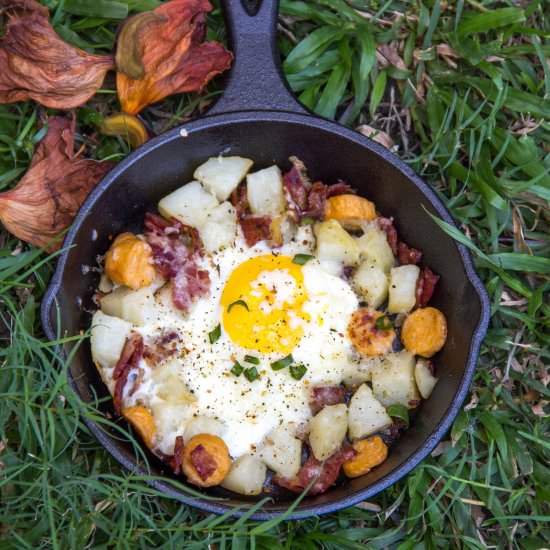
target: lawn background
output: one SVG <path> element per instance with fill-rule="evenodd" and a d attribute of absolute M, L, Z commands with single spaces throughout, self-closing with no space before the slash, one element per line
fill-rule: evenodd
<path fill-rule="evenodd" d="M 66 385 L 66 365 L 57 355 L 54 346 L 43 339 L 37 308 L 56 261 L 1 232 L 0 245 L 0 548 L 235 548 L 290 549 L 339 548 L 515 548 L 528 550 L 550 547 L 549 329 L 550 219 L 550 2 L 541 1 L 375 1 L 358 0 L 282 1 L 279 24 L 285 74 L 300 100 L 318 113 L 362 130 L 391 147 L 433 186 L 461 226 L 492 300 L 492 319 L 468 402 L 448 435 L 432 455 L 408 477 L 364 504 L 330 515 L 294 522 L 265 524 L 210 516 L 155 493 L 143 480 L 126 472 L 105 452 L 81 421 L 78 401 Z M 154 8 L 157 0 L 47 0 L 53 23 L 62 38 L 91 52 L 111 51 L 117 23 L 129 13 Z M 30 102 L 0 107 L 0 190 L 13 186 L 23 174 L 44 131 L 42 124 L 46 110 Z M 97 130 L 104 116 L 119 110 L 111 74 L 96 97 L 78 111 L 77 147 L 84 146 L 87 157 L 119 161 L 131 150 L 124 139 L 102 136 Z M 178 95 L 145 110 L 142 117 L 157 134 L 202 113 L 221 88 L 218 79 L 202 97 Z M 224 41 L 223 20 L 218 5 L 210 17 L 210 37 Z"/>

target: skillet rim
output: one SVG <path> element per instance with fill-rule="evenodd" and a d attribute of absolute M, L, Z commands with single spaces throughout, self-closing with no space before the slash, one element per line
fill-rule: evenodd
<path fill-rule="evenodd" d="M 424 196 L 443 220 L 455 227 L 456 223 L 433 189 L 418 176 L 414 170 L 398 157 L 382 146 L 359 133 L 335 122 L 312 115 L 277 111 L 251 110 L 205 116 L 179 126 L 154 138 L 129 155 L 113 168 L 95 188 L 84 202 L 64 240 L 63 252 L 59 255 L 55 271 L 41 303 L 41 322 L 48 340 L 57 340 L 58 333 L 52 321 L 54 307 L 59 310 L 56 298 L 59 293 L 67 259 L 82 224 L 99 198 L 127 168 L 154 150 L 175 139 L 191 139 L 193 132 L 235 123 L 281 122 L 304 125 L 339 135 L 366 148 L 401 172 Z M 471 254 L 465 246 L 453 240 L 454 245 L 458 250 L 468 280 L 478 296 L 480 307 L 480 316 L 470 341 L 467 360 L 461 382 L 441 420 L 429 436 L 400 466 L 370 485 L 332 502 L 314 505 L 301 504 L 285 519 L 293 520 L 316 516 L 346 508 L 373 496 L 392 485 L 411 471 L 426 458 L 448 431 L 460 411 L 473 379 L 480 347 L 487 331 L 490 314 L 490 302 L 484 286 L 475 269 Z M 168 483 L 153 479 L 146 482 L 164 494 L 207 512 L 222 514 L 235 507 L 220 500 L 201 499 L 176 490 Z M 108 436 L 95 422 L 83 416 L 85 423 L 109 453 L 129 471 L 142 475 L 147 475 L 146 469 L 113 448 Z M 268 520 L 283 514 L 285 510 L 277 511 L 257 511 L 249 517 L 254 520 Z M 68 380 L 74 391 L 80 396 L 69 368 Z M 248 507 L 234 511 L 233 515 L 239 517 L 247 512 Z M 188 132 L 185 138 L 181 134 L 182 129 Z"/>

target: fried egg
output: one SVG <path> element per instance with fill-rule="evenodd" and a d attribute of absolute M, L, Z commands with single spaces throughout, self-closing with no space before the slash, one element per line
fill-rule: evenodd
<path fill-rule="evenodd" d="M 137 391 L 126 399 L 129 406 L 141 402 L 153 409 L 157 425 L 158 449 L 167 454 L 172 453 L 176 435 L 184 435 L 189 419 L 197 416 L 215 419 L 223 425 L 222 436 L 233 459 L 255 450 L 269 431 L 282 424 L 305 428 L 311 416 L 308 398 L 310 386 L 325 383 L 340 383 L 350 362 L 357 360 L 346 329 L 350 316 L 358 308 L 358 298 L 346 280 L 327 272 L 314 257 L 302 266 L 294 262 L 295 254 L 311 252 L 307 239 L 299 238 L 274 252 L 263 242 L 249 249 L 240 238 L 234 246 L 204 256 L 200 268 L 208 270 L 211 282 L 209 295 L 196 300 L 188 314 L 184 316 L 168 304 L 159 302 L 155 321 L 134 329 L 142 334 L 146 343 L 164 330 L 175 329 L 180 335 L 178 353 L 169 360 L 152 370 L 144 368 L 146 374 Z M 288 368 L 274 371 L 270 364 L 291 354 L 294 361 L 307 369 L 302 379 L 294 380 Z M 244 375 L 236 376 L 230 371 L 237 361 L 244 368 L 256 368 L 259 377 L 250 382 Z M 219 325 L 219 338 L 211 343 L 209 336 Z"/>

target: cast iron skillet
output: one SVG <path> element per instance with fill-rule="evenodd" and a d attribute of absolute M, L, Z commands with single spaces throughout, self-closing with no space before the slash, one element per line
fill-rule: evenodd
<path fill-rule="evenodd" d="M 435 360 L 440 380 L 432 396 L 420 406 L 411 427 L 401 438 L 386 462 L 365 476 L 341 483 L 322 495 L 305 498 L 290 517 L 300 518 L 334 511 L 365 500 L 399 480 L 427 456 L 446 433 L 460 409 L 472 379 L 480 344 L 486 332 L 489 312 L 488 297 L 474 269 L 469 253 L 440 230 L 421 206 L 450 223 L 452 218 L 435 194 L 409 167 L 384 148 L 359 134 L 336 123 L 313 116 L 295 101 L 280 72 L 276 42 L 276 20 L 279 0 L 264 0 L 260 6 L 252 0 L 226 0 L 224 4 L 231 46 L 236 58 L 222 97 L 206 116 L 157 137 L 135 151 L 111 171 L 86 200 L 65 240 L 66 250 L 60 257 L 56 271 L 42 304 L 42 321 L 47 336 L 52 340 L 63 334 L 74 334 L 89 327 L 92 294 L 98 278 L 97 272 L 83 270 L 83 266 L 95 264 L 97 255 L 103 254 L 110 244 L 109 237 L 124 230 L 140 228 L 145 209 L 176 188 L 191 180 L 194 169 L 207 158 L 223 152 L 253 158 L 257 169 L 276 163 L 288 169 L 288 156 L 296 155 L 305 162 L 313 178 L 332 183 L 340 179 L 350 183 L 375 203 L 384 216 L 395 216 L 398 232 L 408 244 L 423 251 L 425 263 L 442 276 L 432 303 L 446 314 L 449 332 L 447 343 Z M 96 396 L 104 397 L 108 394 L 91 361 L 88 343 L 77 350 L 70 366 L 69 380 L 84 402 L 92 402 Z M 186 503 L 210 512 L 222 513 L 238 505 L 251 506 L 256 499 L 243 497 L 218 489 L 210 490 L 207 495 L 228 497 L 224 500 L 196 498 L 163 481 L 151 481 L 157 489 Z M 137 461 L 131 445 L 89 419 L 85 419 L 89 427 L 109 452 L 128 469 L 145 475 L 147 467 Z M 251 517 L 265 520 L 285 511 L 294 497 L 289 495 L 276 499 Z M 168 479 L 172 475 L 152 454 L 149 462 L 152 473 Z"/>

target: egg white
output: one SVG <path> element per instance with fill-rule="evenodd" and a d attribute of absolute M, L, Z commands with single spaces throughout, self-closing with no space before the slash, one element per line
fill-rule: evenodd
<path fill-rule="evenodd" d="M 291 377 L 288 368 L 274 372 L 269 364 L 287 354 L 255 352 L 235 344 L 222 327 L 220 338 L 211 345 L 208 335 L 220 322 L 222 314 L 220 300 L 225 284 L 235 268 L 250 258 L 270 253 L 271 249 L 263 242 L 249 249 L 240 235 L 235 245 L 205 256 L 200 267 L 208 270 L 211 283 L 209 296 L 197 299 L 185 317 L 167 303 L 158 303 L 158 314 L 153 322 L 135 329 L 148 341 L 165 329 L 177 329 L 181 342 L 176 356 L 152 369 L 142 362 L 145 375 L 139 389 L 131 396 L 126 396 L 128 406 L 140 402 L 152 409 L 157 426 L 157 441 L 159 449 L 166 454 L 172 453 L 176 435 L 184 435 L 186 423 L 194 416 L 205 416 L 221 421 L 225 427 L 222 436 L 233 459 L 255 450 L 269 431 L 278 425 L 285 424 L 305 427 L 312 416 L 308 402 L 309 387 L 323 383 L 336 384 L 341 382 L 350 363 L 358 360 L 347 335 L 347 326 L 350 316 L 358 308 L 358 298 L 348 283 L 339 277 L 327 272 L 316 259 L 311 260 L 302 267 L 308 297 L 302 308 L 310 317 L 309 322 L 299 317 L 294 321 L 304 329 L 304 335 L 292 353 L 295 362 L 304 364 L 308 370 L 299 382 Z M 299 253 L 311 253 L 312 233 L 303 227 L 294 241 L 282 247 L 277 253 L 292 256 Z M 255 366 L 261 375 L 251 383 L 243 375 L 236 377 L 229 372 L 236 360 L 248 368 L 243 359 L 246 354 L 258 357 L 261 363 Z"/>

